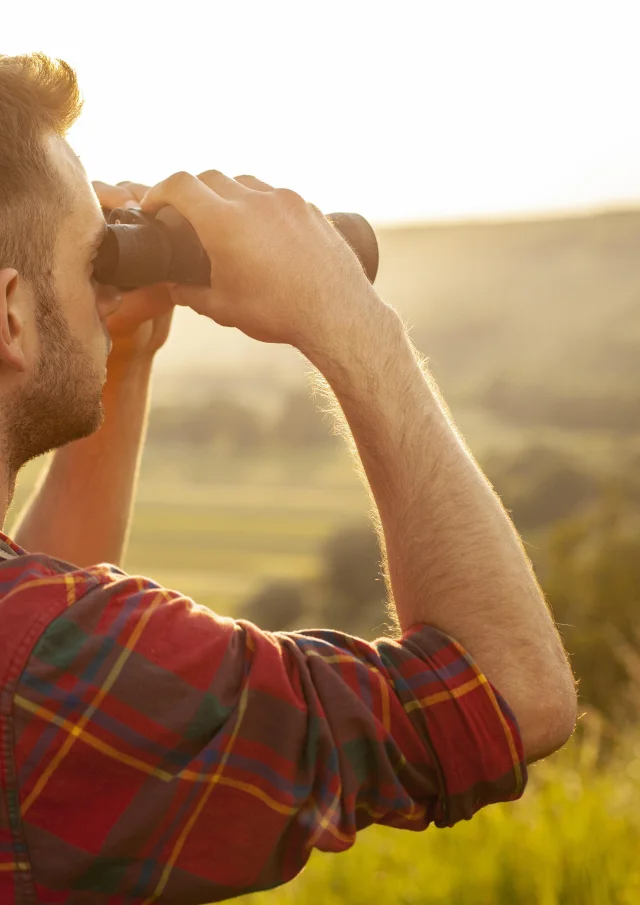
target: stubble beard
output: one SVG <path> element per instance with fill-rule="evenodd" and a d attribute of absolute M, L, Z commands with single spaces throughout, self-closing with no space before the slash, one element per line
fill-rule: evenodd
<path fill-rule="evenodd" d="M 88 436 L 95 432 L 102 424 L 104 413 L 101 399 L 103 382 L 96 365 L 80 342 L 72 334 L 63 313 L 55 287 L 45 284 L 36 287 L 37 321 L 40 338 L 40 357 L 37 370 L 27 385 L 19 390 L 12 401 L 11 410 L 5 413 L 5 462 L 14 476 L 27 461 L 47 452 Z"/>

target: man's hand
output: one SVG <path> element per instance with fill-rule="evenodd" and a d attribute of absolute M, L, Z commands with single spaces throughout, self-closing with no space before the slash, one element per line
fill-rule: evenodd
<path fill-rule="evenodd" d="M 208 171 L 197 178 L 187 173 L 177 173 L 148 191 L 142 200 L 142 210 L 152 214 L 166 205 L 172 205 L 193 225 L 211 261 L 212 289 L 179 287 L 172 291 L 175 299 L 225 326 L 232 326 L 261 341 L 293 344 L 306 354 L 318 347 L 324 347 L 356 317 L 360 319 L 373 309 L 385 307 L 369 283 L 356 256 L 347 243 L 320 211 L 292 191 L 274 188 L 250 176 L 240 176 L 232 179 L 216 171 Z"/>
<path fill-rule="evenodd" d="M 151 359 L 166 341 L 169 334 L 174 307 L 174 303 L 168 286 L 162 284 L 123 293 L 123 304 L 104 321 L 114 344 L 109 359 L 109 367 L 119 363 L 146 358 Z M 92 183 L 101 206 L 106 209 L 113 209 L 117 207 L 136 207 L 149 187 L 136 183 L 124 182 L 114 186 L 99 182 Z"/>

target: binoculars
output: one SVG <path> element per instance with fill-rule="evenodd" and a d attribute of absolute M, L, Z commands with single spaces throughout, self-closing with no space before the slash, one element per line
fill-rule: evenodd
<path fill-rule="evenodd" d="M 120 209 L 105 211 L 107 230 L 94 264 L 94 277 L 100 283 L 124 290 L 129 290 L 160 282 L 195 284 L 209 286 L 212 278 L 210 261 L 192 226 L 174 208 L 167 206 L 159 211 L 154 218 L 138 210 Z M 355 252 L 369 280 L 373 283 L 377 273 L 379 254 L 375 233 L 365 218 L 353 213 L 334 213 L 326 216 Z"/>

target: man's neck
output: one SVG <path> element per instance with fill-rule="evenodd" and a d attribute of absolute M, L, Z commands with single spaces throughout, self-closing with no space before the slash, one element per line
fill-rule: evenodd
<path fill-rule="evenodd" d="M 5 531 L 4 527 L 6 516 L 13 499 L 16 484 L 17 474 L 9 472 L 8 468 L 0 467 L 0 530 Z"/>

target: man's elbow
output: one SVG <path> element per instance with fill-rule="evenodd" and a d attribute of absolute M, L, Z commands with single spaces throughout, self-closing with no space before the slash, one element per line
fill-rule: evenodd
<path fill-rule="evenodd" d="M 518 717 L 526 761 L 530 763 L 548 756 L 563 746 L 571 738 L 576 725 L 578 709 L 578 700 L 574 678 L 568 667 L 555 681 L 542 683 L 537 687 L 535 696 L 521 706 L 521 713 Z"/>

